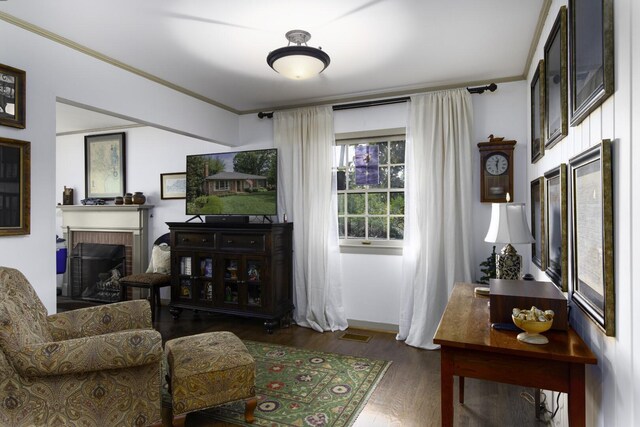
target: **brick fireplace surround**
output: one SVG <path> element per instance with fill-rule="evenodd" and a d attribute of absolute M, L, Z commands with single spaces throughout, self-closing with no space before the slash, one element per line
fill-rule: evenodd
<path fill-rule="evenodd" d="M 149 214 L 154 205 L 106 205 L 96 206 L 74 205 L 58 205 L 58 209 L 62 210 L 62 222 L 63 236 L 66 240 L 69 251 L 78 243 L 95 243 L 124 245 L 126 252 L 126 274 L 133 274 L 143 272 L 147 269 L 149 257 L 148 241 L 149 219 Z M 63 281 L 63 295 L 67 295 L 69 267 L 67 269 Z"/>

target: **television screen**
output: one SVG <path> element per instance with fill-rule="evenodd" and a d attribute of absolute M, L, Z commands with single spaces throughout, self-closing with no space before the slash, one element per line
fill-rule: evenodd
<path fill-rule="evenodd" d="M 264 149 L 248 151 L 223 153 L 190 155 L 186 156 L 186 215 L 249 215 L 272 216 L 277 215 L 277 149 Z"/>

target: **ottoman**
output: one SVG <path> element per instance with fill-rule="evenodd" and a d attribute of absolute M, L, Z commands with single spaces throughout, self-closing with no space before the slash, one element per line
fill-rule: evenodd
<path fill-rule="evenodd" d="M 172 422 L 174 426 L 183 426 L 187 413 L 242 399 L 248 399 L 245 404 L 245 420 L 250 423 L 254 421 L 253 413 L 257 404 L 255 393 L 255 362 L 240 339 L 231 332 L 212 332 L 183 337 L 167 341 L 165 345 L 165 355 L 167 363 L 167 381 L 172 402 Z"/>

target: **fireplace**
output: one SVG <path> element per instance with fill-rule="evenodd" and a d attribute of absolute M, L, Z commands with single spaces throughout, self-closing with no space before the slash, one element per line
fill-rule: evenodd
<path fill-rule="evenodd" d="M 66 240 L 71 253 L 78 244 L 85 243 L 109 245 L 123 245 L 125 251 L 124 270 L 125 274 L 132 274 L 141 273 L 146 270 L 150 255 L 148 248 L 149 234 L 149 214 L 153 205 L 87 205 L 59 205 L 58 209 L 62 212 L 62 220 L 63 236 Z M 67 272 L 63 280 L 63 295 L 73 297 L 73 286 L 70 275 L 72 257 L 69 256 Z M 139 290 L 135 289 L 136 293 L 133 297 L 139 297 Z"/>
<path fill-rule="evenodd" d="M 79 243 L 72 249 L 69 261 L 70 267 L 69 278 L 70 282 L 71 298 L 100 302 L 115 302 L 120 300 L 120 290 L 119 279 L 127 274 L 125 265 L 126 253 L 124 245 L 117 245 L 86 243 Z"/>

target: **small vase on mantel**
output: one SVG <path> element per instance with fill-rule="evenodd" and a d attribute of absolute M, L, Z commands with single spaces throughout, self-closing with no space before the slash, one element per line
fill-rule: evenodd
<path fill-rule="evenodd" d="M 117 196 L 116 198 L 115 196 L 114 204 L 117 205 L 123 205 L 124 203 L 124 198 L 121 196 Z"/>
<path fill-rule="evenodd" d="M 146 196 L 141 192 L 135 192 L 132 197 L 132 200 L 133 204 L 137 204 L 139 205 L 144 204 L 146 200 Z"/>
<path fill-rule="evenodd" d="M 126 193 L 124 197 L 124 203 L 125 205 L 129 205 L 133 203 L 132 199 L 133 197 L 134 196 L 130 193 Z"/>

